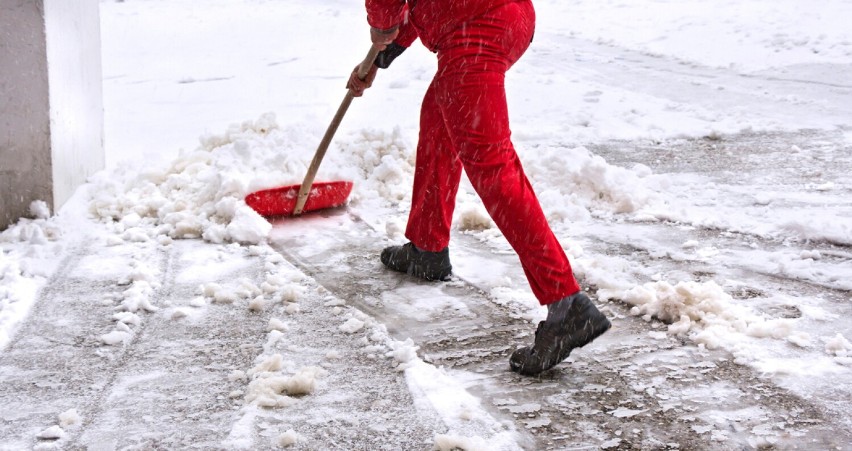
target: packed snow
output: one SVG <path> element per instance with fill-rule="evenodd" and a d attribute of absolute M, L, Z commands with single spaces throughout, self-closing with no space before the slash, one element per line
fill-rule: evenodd
<path fill-rule="evenodd" d="M 647 322 L 650 339 L 687 338 L 693 347 L 728 350 L 737 363 L 770 375 L 796 378 L 829 374 L 847 381 L 852 373 L 852 328 L 834 309 L 847 308 L 852 284 L 852 210 L 849 203 L 852 179 L 829 169 L 834 161 L 848 161 L 852 140 L 850 103 L 769 82 L 813 79 L 813 84 L 851 88 L 847 72 L 852 65 L 852 3 L 828 0 L 815 4 L 792 1 L 576 1 L 536 0 L 538 23 L 533 47 L 506 77 L 515 145 L 549 220 L 585 287 L 593 287 L 599 300 L 625 304 L 630 314 Z M 244 196 L 259 189 L 300 183 L 350 72 L 368 46 L 362 3 L 297 1 L 297 5 L 255 0 L 180 1 L 151 0 L 101 1 L 108 168 L 97 174 L 55 215 L 43 201 L 33 202 L 28 217 L 0 232 L 0 351 L 7 347 L 84 229 L 94 230 L 107 249 L 73 270 L 82 277 L 114 276 L 118 289 L 101 303 L 114 307 L 111 328 L 93 337 L 104 347 L 126 347 L 152 315 L 199 322 L 210 304 L 231 306 L 243 316 L 271 311 L 264 350 L 252 367 L 233 370 L 230 379 L 243 385 L 229 397 L 245 401 L 225 445 L 236 448 L 308 445 L 302 430 L 281 430 L 265 444 L 253 443 L 250 431 L 264 408 L 284 409 L 328 386 L 329 366 L 298 366 L 275 349 L 310 308 L 306 300 L 321 293 L 310 285 L 310 276 L 288 265 L 268 244 L 273 225 L 246 205 Z M 355 180 L 348 208 L 392 242 L 402 242 L 414 169 L 419 100 L 434 70 L 434 56 L 415 44 L 351 107 L 316 180 Z M 466 387 L 459 375 L 422 360 L 416 342 L 395 340 L 384 325 L 342 300 L 327 296 L 328 328 L 349 337 L 367 358 L 382 360 L 404 376 L 416 403 L 437 412 L 450 432 L 434 434 L 434 449 L 516 449 L 516 431 L 496 419 Z M 804 149 L 794 145 L 774 155 L 741 156 L 755 172 L 735 175 L 728 184 L 697 174 L 608 161 L 594 146 L 603 142 L 644 142 L 706 137 L 711 143 L 740 132 L 797 132 L 805 128 L 839 133 L 846 142 L 816 142 Z M 661 274 L 642 269 L 628 256 L 603 254 L 596 246 L 607 241 L 654 248 L 655 257 L 727 267 L 746 258 L 748 270 L 814 284 L 846 294 L 842 306 L 810 294 L 760 292 L 743 296 L 751 285 L 731 275 L 721 280 L 702 280 L 676 268 Z M 458 276 L 484 287 L 493 303 L 511 307 L 531 322 L 544 318 L 519 269 L 475 265 L 460 248 L 452 258 Z M 177 240 L 196 240 L 219 247 L 194 249 L 191 258 L 204 263 L 176 275 L 177 280 L 199 286 L 185 304 L 155 301 L 164 266 L 140 249 L 174 246 Z M 720 95 L 697 97 L 682 86 L 670 93 L 664 85 L 634 83 L 614 73 L 600 79 L 592 69 L 634 58 L 641 64 L 660 64 L 665 72 L 689 69 Z M 511 252 L 468 183 L 459 192 L 454 222 L 457 229 L 497 254 Z M 793 161 L 805 174 L 794 190 L 761 190 L 777 180 L 759 170 L 763 158 Z M 41 425 L 38 440 L 60 441 L 87 420 L 73 409 L 64 409 L 53 425 Z M 263 281 L 218 278 L 245 265 L 246 255 L 266 259 Z M 413 305 L 411 316 L 428 317 L 430 309 L 465 309 L 449 301 Z M 657 236 L 646 228 L 676 223 L 682 236 Z M 607 413 L 617 418 L 631 418 L 645 411 L 620 405 Z M 323 350 L 325 363 L 348 359 L 342 350 Z M 603 437 L 600 448 L 616 448 L 625 437 Z M 733 246 L 726 238 L 736 235 L 752 241 L 753 247 Z M 565 72 L 565 60 L 589 72 Z M 705 431 L 724 441 L 726 431 L 711 428 Z M 799 314 L 779 317 L 778 310 L 793 309 Z"/>

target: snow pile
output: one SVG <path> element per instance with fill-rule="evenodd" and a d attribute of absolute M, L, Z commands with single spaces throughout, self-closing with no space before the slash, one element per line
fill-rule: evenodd
<path fill-rule="evenodd" d="M 341 331 L 346 333 L 351 334 L 355 333 L 360 330 L 365 326 L 365 322 L 353 317 L 348 319 L 345 323 L 338 327 Z"/>
<path fill-rule="evenodd" d="M 51 442 L 51 446 L 56 446 L 53 442 L 64 439 L 67 435 L 66 429 L 75 429 L 81 426 L 82 420 L 76 409 L 70 409 L 59 415 L 59 424 L 51 426 L 39 432 L 35 437 L 41 441 Z"/>
<path fill-rule="evenodd" d="M 299 313 L 300 309 L 298 302 L 305 294 L 307 290 L 302 284 L 304 275 L 300 272 L 287 266 L 283 265 L 285 259 L 278 253 L 268 249 L 269 253 L 266 258 L 266 267 L 267 271 L 264 282 L 258 287 L 265 297 L 269 299 L 274 303 L 284 304 L 285 312 L 291 315 Z M 271 329 L 272 323 L 269 324 Z"/>
<path fill-rule="evenodd" d="M 493 418 L 487 410 L 481 406 L 480 400 L 469 393 L 462 382 L 450 375 L 446 370 L 424 362 L 417 354 L 418 348 L 411 338 L 402 341 L 394 339 L 388 334 L 387 327 L 357 309 L 351 309 L 351 319 L 357 319 L 365 324 L 360 341 L 368 358 L 377 358 L 380 353 L 390 360 L 396 371 L 404 372 L 410 391 L 415 396 L 415 404 L 426 403 L 439 414 L 449 429 L 446 433 L 435 435 L 435 449 L 453 449 L 458 448 L 466 450 L 503 449 L 513 449 L 516 445 L 515 432 Z"/>
<path fill-rule="evenodd" d="M 66 435 L 65 431 L 58 425 L 54 425 L 40 432 L 37 436 L 38 439 L 43 440 L 58 440 L 64 438 Z"/>
<path fill-rule="evenodd" d="M 304 368 L 292 375 L 282 375 L 278 373 L 280 367 L 276 366 L 281 362 L 264 362 L 254 374 L 254 379 L 249 383 L 245 398 L 246 402 L 263 407 L 288 407 L 297 401 L 294 397 L 306 395 L 313 393 L 317 385 L 317 379 L 327 374 L 324 369 L 312 366 Z"/>
<path fill-rule="evenodd" d="M 301 273 L 281 264 L 285 261 L 282 256 L 268 248 L 253 246 L 249 248 L 249 255 L 265 255 L 265 272 L 264 281 L 259 285 L 245 277 L 238 278 L 233 282 L 224 284 L 215 282 L 203 283 L 198 288 L 200 296 L 192 305 L 196 307 L 202 307 L 208 303 L 221 304 L 232 304 L 244 306 L 250 311 L 257 312 L 263 311 L 273 305 L 283 305 L 285 313 L 292 314 L 298 313 L 300 308 L 297 302 L 304 294 L 307 289 L 300 285 L 303 278 Z M 286 331 L 288 327 L 282 320 L 272 318 L 269 323 L 268 330 Z M 228 247 L 234 247 L 240 248 L 238 244 L 232 244 Z"/>
<path fill-rule="evenodd" d="M 443 451 L 451 451 L 459 449 L 466 451 L 483 451 L 491 449 L 488 445 L 485 440 L 480 437 L 468 437 L 450 434 L 436 434 L 434 442 L 434 450 Z"/>
<path fill-rule="evenodd" d="M 283 433 L 278 436 L 277 441 L 278 446 L 283 447 L 291 446 L 295 444 L 299 441 L 300 437 L 293 429 L 289 429 Z"/>
<path fill-rule="evenodd" d="M 150 169 L 140 174 L 128 169 L 111 177 L 101 177 L 94 182 L 90 211 L 97 217 L 109 221 L 122 242 L 142 242 L 152 239 L 202 238 L 213 243 L 235 242 L 253 244 L 263 242 L 271 229 L 269 223 L 246 205 L 243 199 L 250 192 L 271 187 L 301 183 L 312 148 L 310 141 L 297 127 L 282 131 L 271 113 L 234 126 L 222 134 L 203 137 L 199 149 L 183 153 L 164 170 Z M 525 160 L 526 170 L 551 220 L 570 221 L 587 218 L 591 215 L 635 214 L 645 206 L 661 204 L 660 198 L 645 182 L 651 170 L 641 165 L 631 169 L 611 165 L 587 149 L 542 146 L 531 150 L 538 158 Z M 322 162 L 321 171 L 335 179 L 351 179 L 356 171 L 357 183 L 351 199 L 354 208 L 369 209 L 376 205 L 396 207 L 402 212 L 408 210 L 414 171 L 414 146 L 408 144 L 397 127 L 391 132 L 364 130 L 340 144 L 342 157 Z M 464 185 L 459 193 L 457 221 L 462 231 L 491 230 L 494 226 L 477 197 Z M 401 228 L 389 217 L 382 226 L 394 237 L 401 236 Z M 340 168 L 341 164 L 348 167 L 349 176 Z"/>
<path fill-rule="evenodd" d="M 397 364 L 396 371 L 402 371 L 408 369 L 412 364 L 418 360 L 417 352 L 419 348 L 414 344 L 413 339 L 409 338 L 404 341 L 392 340 L 387 341 L 391 350 L 385 356 L 392 358 Z"/>
<path fill-rule="evenodd" d="M 524 158 L 524 168 L 550 220 L 564 222 L 589 219 L 592 215 L 632 214 L 637 216 L 644 207 L 664 205 L 663 198 L 655 190 L 660 181 L 650 180 L 652 173 L 648 167 L 641 165 L 629 169 L 609 164 L 601 157 L 582 147 L 568 148 L 557 146 L 537 146 L 523 150 L 536 158 Z M 342 153 L 354 159 L 353 166 L 359 169 L 361 178 L 352 195 L 352 208 L 368 210 L 376 206 L 391 207 L 402 215 L 407 213 L 411 200 L 411 189 L 414 173 L 414 145 L 407 145 L 398 128 L 391 133 L 376 131 L 363 131 L 352 138 L 350 142 L 342 144 Z M 460 231 L 490 231 L 496 229 L 493 222 L 467 180 L 463 178 L 456 201 L 457 205 L 454 222 Z M 394 217 L 370 218 L 364 220 L 381 222 L 373 225 L 378 230 L 386 229 L 389 239 L 401 239 L 405 223 Z"/>
<path fill-rule="evenodd" d="M 241 300 L 248 300 L 256 298 L 261 292 L 260 288 L 255 285 L 248 279 L 242 278 L 233 283 L 224 286 L 218 283 L 209 283 L 201 285 L 199 289 L 204 298 L 214 303 L 223 304 L 233 304 Z"/>
<path fill-rule="evenodd" d="M 712 281 L 701 283 L 691 281 L 678 283 L 674 285 L 664 281 L 660 281 L 637 286 L 621 292 L 614 290 L 601 290 L 597 293 L 602 300 L 617 298 L 633 306 L 631 314 L 642 317 L 647 321 L 656 318 L 668 324 L 669 334 L 687 336 L 694 341 L 711 349 L 723 347 L 732 351 L 744 337 L 785 339 L 793 334 L 794 322 L 790 319 L 768 319 L 735 302 L 719 285 Z M 796 340 L 801 341 L 801 337 L 797 336 Z"/>
<path fill-rule="evenodd" d="M 283 355 L 275 351 L 289 328 L 288 324 L 275 317 L 269 319 L 267 327 L 269 331 L 263 353 L 257 357 L 257 364 L 245 373 L 236 372 L 233 379 L 248 379 L 249 383 L 245 393 L 245 400 L 247 404 L 263 407 L 285 407 L 293 405 L 296 401 L 295 397 L 311 394 L 317 389 L 318 379 L 328 374 L 320 367 L 310 366 L 295 370 L 293 362 L 285 361 Z M 298 304 L 293 303 L 304 294 L 306 288 L 299 285 L 304 276 L 298 271 L 286 265 L 282 256 L 266 246 L 251 247 L 251 252 L 258 255 L 265 255 L 265 275 L 263 284 L 257 286 L 247 279 L 238 280 L 236 287 L 224 288 L 220 286 L 202 285 L 205 294 L 214 298 L 218 294 L 233 303 L 240 299 L 249 300 L 249 305 L 259 297 L 267 296 L 279 305 L 279 309 L 289 314 L 298 314 Z M 291 445 L 297 440 L 294 435 Z"/>
<path fill-rule="evenodd" d="M 23 218 L 0 233 L 0 349 L 5 347 L 17 330 L 17 325 L 25 318 L 35 301 L 37 292 L 52 273 L 58 262 L 57 256 L 62 252 L 62 229 L 50 216 L 50 212 L 46 203 L 42 201 L 31 202 L 29 210 L 34 219 Z"/>
<path fill-rule="evenodd" d="M 287 324 L 281 320 L 276 318 L 270 318 L 267 328 L 270 331 L 286 332 L 290 328 Z"/>
<path fill-rule="evenodd" d="M 16 260 L 8 256 L 4 252 L 0 252 L 0 350 L 8 344 L 15 332 L 19 323 L 28 313 L 35 299 L 36 292 L 40 284 L 37 280 L 25 276 Z"/>
<path fill-rule="evenodd" d="M 0 233 L 0 244 L 5 243 L 26 243 L 32 245 L 45 245 L 50 242 L 57 241 L 62 235 L 60 227 L 50 219 L 50 210 L 46 203 L 42 201 L 35 201 L 30 204 L 29 210 L 34 219 L 23 218 Z"/>
<path fill-rule="evenodd" d="M 352 198 L 352 203 L 357 206 L 374 202 L 388 203 L 395 205 L 410 201 L 415 161 L 415 153 L 413 148 L 406 143 L 398 126 L 390 133 L 378 130 L 364 130 L 341 143 L 341 153 L 348 156 L 351 165 L 359 170 L 360 183 L 356 185 Z"/>
<path fill-rule="evenodd" d="M 158 312 L 161 308 L 153 304 L 157 291 L 161 288 L 160 269 L 151 259 L 147 252 L 143 254 L 134 253 L 128 264 L 129 268 L 122 274 L 117 274 L 115 282 L 120 292 L 108 295 L 102 302 L 106 305 L 113 306 L 116 312 L 112 318 L 115 322 L 113 330 L 98 337 L 98 341 L 106 345 L 115 346 L 129 343 L 142 323 L 142 314 Z M 149 246 L 141 245 L 152 249 L 154 245 Z"/>
<path fill-rule="evenodd" d="M 164 235 L 174 238 L 202 238 L 211 242 L 259 243 L 265 239 L 272 226 L 244 203 L 244 197 L 251 192 L 276 186 L 301 184 L 312 155 L 307 149 L 315 149 L 315 143 L 309 147 L 307 134 L 296 127 L 284 130 L 277 125 L 274 115 L 268 113 L 255 120 L 232 126 L 223 134 L 203 137 L 200 147 L 190 152 L 184 152 L 164 170 L 149 170 L 138 175 L 131 168 L 110 177 L 101 177 L 95 181 L 90 210 L 96 217 L 115 222 L 116 232 L 125 234 L 129 230 L 136 232 L 124 238 L 134 241 L 145 240 L 144 233 L 150 237 Z M 337 179 L 347 179 L 334 169 L 334 161 L 323 164 L 319 178 L 331 176 Z"/>
<path fill-rule="evenodd" d="M 133 313 L 143 311 L 151 313 L 159 310 L 152 302 L 151 298 L 156 289 L 160 288 L 161 284 L 158 280 L 159 270 L 148 263 L 138 260 L 133 262 L 134 267 L 127 277 L 125 282 L 119 283 L 122 285 L 129 283 L 130 287 L 123 292 L 121 296 L 121 302 L 118 308 L 121 311 Z"/>
<path fill-rule="evenodd" d="M 266 358 L 253 368 L 246 372 L 247 376 L 253 376 L 260 373 L 278 371 L 282 369 L 284 364 L 283 357 L 281 354 L 276 353 Z M 278 334 L 269 334 L 270 341 L 277 342 L 280 335 Z"/>
<path fill-rule="evenodd" d="M 608 216 L 614 214 L 624 214 L 637 213 L 640 209 L 661 202 L 660 198 L 648 185 L 644 179 L 651 174 L 650 169 L 642 165 L 629 169 L 608 164 L 605 159 L 583 147 L 572 148 L 545 146 L 534 149 L 537 158 L 525 160 L 525 170 L 539 196 L 541 204 L 548 207 L 549 219 L 567 221 L 587 219 L 591 214 Z"/>
<path fill-rule="evenodd" d="M 76 409 L 69 409 L 59 415 L 60 426 L 67 428 L 73 427 L 77 427 L 82 425 L 82 418 Z"/>
<path fill-rule="evenodd" d="M 349 334 L 363 334 L 357 343 L 363 345 L 362 350 L 368 358 L 375 359 L 382 355 L 386 358 L 391 360 L 393 367 L 398 371 L 405 371 L 411 362 L 418 360 L 417 353 L 418 349 L 410 338 L 404 341 L 399 341 L 391 338 L 385 325 L 378 323 L 375 319 L 355 308 L 347 307 L 348 311 L 344 317 L 346 321 L 337 328 L 342 332 Z M 335 311 L 341 307 L 334 307 Z"/>
<path fill-rule="evenodd" d="M 160 310 L 152 302 L 152 297 L 156 290 L 160 287 L 160 283 L 156 280 L 154 272 L 143 264 L 130 274 L 130 286 L 120 294 L 119 304 L 116 308 L 119 312 L 112 316 L 115 321 L 115 330 L 100 336 L 98 340 L 107 345 L 122 345 L 128 343 L 134 335 L 134 327 L 138 328 L 142 323 L 141 317 L 136 313 L 145 312 L 152 313 Z"/>
<path fill-rule="evenodd" d="M 825 346 L 825 351 L 829 354 L 839 357 L 852 357 L 852 345 L 842 334 L 838 333 L 833 337 L 827 340 Z"/>
<path fill-rule="evenodd" d="M 461 207 L 456 221 L 458 224 L 458 229 L 462 231 L 481 231 L 495 228 L 493 221 L 483 206 L 474 204 L 475 205 L 465 205 Z"/>

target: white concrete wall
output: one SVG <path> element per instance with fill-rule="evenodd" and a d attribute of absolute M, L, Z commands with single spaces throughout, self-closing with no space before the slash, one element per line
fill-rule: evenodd
<path fill-rule="evenodd" d="M 87 177 L 104 167 L 102 86 L 98 0 L 0 0 L 0 230 L 28 213 L 29 204 L 35 200 L 45 200 L 56 212 Z"/>
<path fill-rule="evenodd" d="M 91 174 L 104 168 L 103 102 L 99 11 L 99 0 L 44 0 L 49 95 L 53 180 L 53 201 L 57 210 Z"/>

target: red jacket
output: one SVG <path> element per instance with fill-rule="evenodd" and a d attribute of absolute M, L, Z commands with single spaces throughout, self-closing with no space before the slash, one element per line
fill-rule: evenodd
<path fill-rule="evenodd" d="M 419 36 L 424 45 L 432 51 L 437 51 L 446 35 L 468 20 L 475 18 L 494 8 L 510 3 L 524 0 L 366 0 L 366 7 L 370 26 L 385 30 L 400 25 L 400 34 L 395 42 L 407 48 Z"/>

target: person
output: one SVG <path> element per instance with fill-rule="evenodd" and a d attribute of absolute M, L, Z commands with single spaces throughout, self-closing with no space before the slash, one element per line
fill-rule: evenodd
<path fill-rule="evenodd" d="M 533 345 L 515 350 L 510 358 L 510 369 L 524 375 L 535 375 L 556 365 L 568 357 L 572 349 L 586 345 L 609 329 L 611 324 L 581 289 L 574 277 L 568 258 L 548 224 L 511 141 L 504 80 L 506 71 L 520 58 L 533 40 L 536 13 L 530 0 L 366 0 L 367 19 L 372 42 L 382 50 L 363 81 L 354 70 L 347 83 L 354 96 L 360 96 L 372 85 L 378 68 L 385 68 L 418 38 L 428 49 L 437 54 L 438 69 L 422 101 L 411 207 L 405 235 L 409 243 L 384 249 L 381 254 L 381 262 L 391 269 L 429 280 L 445 280 L 452 272 L 448 247 L 455 200 L 463 168 L 491 217 L 518 255 L 534 295 L 548 310 L 546 319 L 538 324 Z"/>

